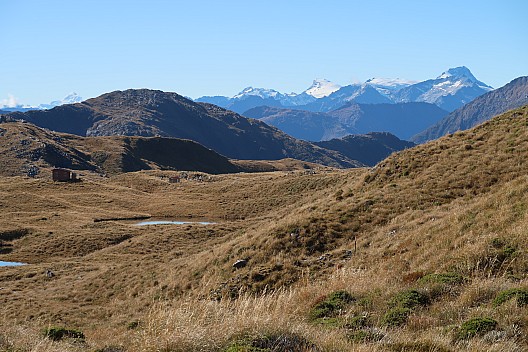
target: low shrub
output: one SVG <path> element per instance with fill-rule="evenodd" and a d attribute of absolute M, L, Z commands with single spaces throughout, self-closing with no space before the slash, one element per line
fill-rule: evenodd
<path fill-rule="evenodd" d="M 84 333 L 80 331 L 71 329 L 67 329 L 62 327 L 51 327 L 44 330 L 43 333 L 44 336 L 54 341 L 59 341 L 65 338 L 80 339 L 84 339 L 85 337 Z"/>
<path fill-rule="evenodd" d="M 351 332 L 347 334 L 347 338 L 351 341 L 355 343 L 359 343 L 379 341 L 384 337 L 384 335 L 380 330 L 373 328 L 371 329 L 366 329 L 356 330 Z"/>
<path fill-rule="evenodd" d="M 414 308 L 418 306 L 425 306 L 429 304 L 430 300 L 427 294 L 416 290 L 407 290 L 399 293 L 391 299 L 390 304 L 393 307 L 409 308 L 410 309 Z"/>
<path fill-rule="evenodd" d="M 295 334 L 287 333 L 274 334 L 266 335 L 254 338 L 247 338 L 236 341 L 223 350 L 223 352 L 302 352 L 319 351 L 320 349 L 315 345 L 310 342 L 303 337 Z"/>
<path fill-rule="evenodd" d="M 354 301 L 355 299 L 351 294 L 346 291 L 336 291 L 327 296 L 321 301 L 315 304 L 311 311 L 310 315 L 314 319 L 323 318 L 334 317 L 340 314 L 348 304 Z"/>
<path fill-rule="evenodd" d="M 528 289 L 522 288 L 514 288 L 506 290 L 499 292 L 499 293 L 494 300 L 493 303 L 494 306 L 498 306 L 502 304 L 511 299 L 515 298 L 518 306 L 524 306 L 528 304 Z"/>
<path fill-rule="evenodd" d="M 383 320 L 382 319 L 384 325 L 391 327 L 395 327 L 400 326 L 406 323 L 409 315 L 410 315 L 411 311 L 411 309 L 402 307 L 396 307 L 392 309 L 391 309 L 384 315 Z"/>
<path fill-rule="evenodd" d="M 394 352 L 450 352 L 451 350 L 447 348 L 428 341 L 417 341 L 415 342 L 397 342 L 387 345 L 388 350 Z"/>
<path fill-rule="evenodd" d="M 346 321 L 344 325 L 346 328 L 351 329 L 357 330 L 363 328 L 364 328 L 370 325 L 369 321 L 367 317 L 362 315 L 357 316 L 349 317 Z"/>
<path fill-rule="evenodd" d="M 437 274 L 435 273 L 433 274 L 428 274 L 420 278 L 418 282 L 422 284 L 463 284 L 466 280 L 462 275 L 455 273 L 441 273 Z"/>
<path fill-rule="evenodd" d="M 95 352 L 125 352 L 125 350 L 123 347 L 119 346 L 107 346 L 100 349 L 95 350 Z"/>
<path fill-rule="evenodd" d="M 456 337 L 457 340 L 471 338 L 477 335 L 482 335 L 495 329 L 498 324 L 494 319 L 488 318 L 473 318 L 463 323 L 458 330 Z"/>
<path fill-rule="evenodd" d="M 136 320 L 137 321 L 132 321 L 127 324 L 127 328 L 128 330 L 132 330 L 138 328 L 140 325 L 140 321 Z"/>

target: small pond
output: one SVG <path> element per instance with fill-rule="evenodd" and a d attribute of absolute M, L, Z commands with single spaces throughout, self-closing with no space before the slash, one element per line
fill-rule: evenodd
<path fill-rule="evenodd" d="M 154 220 L 152 221 L 144 221 L 136 223 L 134 224 L 137 226 L 158 225 L 210 225 L 217 224 L 214 222 L 202 222 L 182 221 L 178 221 L 158 220 Z"/>
<path fill-rule="evenodd" d="M 26 265 L 25 263 L 13 262 L 4 261 L 0 261 L 0 267 L 3 266 L 17 266 Z"/>

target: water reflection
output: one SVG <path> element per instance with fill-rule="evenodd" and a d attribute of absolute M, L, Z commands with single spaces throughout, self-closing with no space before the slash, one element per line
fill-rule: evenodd
<path fill-rule="evenodd" d="M 145 221 L 134 224 L 137 226 L 158 225 L 210 225 L 215 224 L 217 223 L 211 222 L 201 222 L 181 221 L 169 221 L 160 220 L 156 221 Z"/>
<path fill-rule="evenodd" d="M 16 262 L 0 261 L 0 266 L 16 266 L 27 265 L 24 263 Z"/>

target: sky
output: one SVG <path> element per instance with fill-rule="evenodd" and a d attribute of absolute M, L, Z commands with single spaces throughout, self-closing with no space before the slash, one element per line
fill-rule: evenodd
<path fill-rule="evenodd" d="M 373 77 L 398 78 L 420 81 L 436 77 L 451 67 L 467 66 L 478 79 L 494 87 L 500 87 L 517 77 L 528 75 L 528 0 L 497 1 L 451 0 L 434 1 L 420 0 L 374 0 L 366 1 L 344 0 L 307 1 L 295 0 L 185 0 L 125 0 L 0 0 L 0 106 L 10 103 L 36 105 L 61 99 L 71 92 L 76 92 L 86 99 L 112 91 L 133 88 L 148 88 L 174 92 L 194 98 L 206 95 L 232 96 L 249 86 L 275 89 L 282 92 L 303 92 L 317 78 L 325 78 L 342 85 L 361 82 Z"/>

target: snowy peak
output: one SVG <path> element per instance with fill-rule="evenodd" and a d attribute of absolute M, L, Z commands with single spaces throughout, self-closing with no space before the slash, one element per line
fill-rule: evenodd
<path fill-rule="evenodd" d="M 371 78 L 364 83 L 373 87 L 381 94 L 391 99 L 391 95 L 401 89 L 409 86 L 413 84 L 418 83 L 416 81 L 406 80 L 398 78 L 394 79 L 388 78 Z"/>
<path fill-rule="evenodd" d="M 475 77 L 467 67 L 461 66 L 462 67 L 451 68 L 447 71 L 442 73 L 441 75 L 437 77 L 437 80 L 455 82 L 460 82 L 459 84 L 463 83 L 468 84 L 474 84 L 485 90 L 489 91 L 493 89 L 493 88 L 478 80 Z"/>
<path fill-rule="evenodd" d="M 453 79 L 461 78 L 465 78 L 473 82 L 478 82 L 471 72 L 468 68 L 464 66 L 459 66 L 461 67 L 451 68 L 447 71 L 442 73 L 441 75 L 436 78 L 439 79 L 445 79 L 449 78 Z"/>
<path fill-rule="evenodd" d="M 77 92 L 73 92 L 68 95 L 61 101 L 60 100 L 61 105 L 68 104 L 79 103 L 83 101 L 83 98 L 76 93 Z"/>
<path fill-rule="evenodd" d="M 36 108 L 41 109 L 50 109 L 59 106 L 67 104 L 71 104 L 78 103 L 83 101 L 83 98 L 76 93 L 72 92 L 63 99 L 61 100 L 52 101 L 51 103 L 47 104 L 41 104 Z"/>
<path fill-rule="evenodd" d="M 481 95 L 492 90 L 493 88 L 476 79 L 467 67 L 462 66 L 460 67 L 452 68 L 443 73 L 435 79 L 424 81 L 399 90 L 395 95 L 395 102 L 408 102 L 412 101 L 432 103 L 448 111 L 452 111 L 471 101 Z"/>
<path fill-rule="evenodd" d="M 243 99 L 244 97 L 251 96 L 257 96 L 262 98 L 265 99 L 273 98 L 274 99 L 279 97 L 283 95 L 282 94 L 275 90 L 271 89 L 259 88 L 248 87 L 233 97 L 233 99 Z"/>
<path fill-rule="evenodd" d="M 313 84 L 304 93 L 316 98 L 322 98 L 328 96 L 341 88 L 341 86 L 325 79 L 317 79 L 313 81 Z"/>
<path fill-rule="evenodd" d="M 417 83 L 416 81 L 407 80 L 398 78 L 392 79 L 394 78 L 370 78 L 365 83 L 369 85 L 373 86 L 377 88 L 384 88 L 392 91 L 396 91 L 404 87 Z"/>

